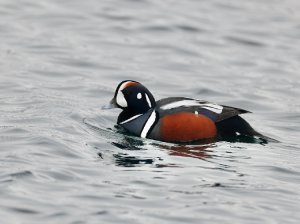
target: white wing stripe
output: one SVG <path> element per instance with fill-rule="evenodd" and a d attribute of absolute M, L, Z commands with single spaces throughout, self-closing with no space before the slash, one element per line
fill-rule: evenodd
<path fill-rule="evenodd" d="M 180 101 L 174 102 L 168 104 L 161 107 L 162 110 L 175 109 L 173 108 L 183 107 L 199 106 L 203 108 L 219 114 L 222 112 L 223 108 L 222 106 L 216 104 L 204 103 L 203 101 L 189 100 L 184 100 Z"/>
<path fill-rule="evenodd" d="M 147 138 L 146 137 L 150 129 L 154 123 L 156 119 L 156 114 L 155 109 L 151 114 L 146 123 L 141 133 L 141 137 L 143 138 Z"/>
<path fill-rule="evenodd" d="M 160 108 L 164 110 L 171 109 L 183 106 L 187 107 L 190 106 L 197 106 L 201 105 L 198 101 L 192 100 L 183 100 L 181 101 L 173 102 L 169 104 L 163 106 Z"/>
<path fill-rule="evenodd" d="M 217 109 L 210 107 L 202 107 L 202 108 L 209 110 L 218 114 L 220 114 L 222 111 L 222 109 Z"/>

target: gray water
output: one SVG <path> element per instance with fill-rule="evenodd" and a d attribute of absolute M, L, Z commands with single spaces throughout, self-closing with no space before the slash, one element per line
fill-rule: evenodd
<path fill-rule="evenodd" d="M 211 1 L 137 0 L 66 0 L 62 1 L 2 0 L 0 4 L 0 163 L 0 223 L 127 223 L 131 224 L 140 223 L 299 223 L 300 215 L 300 126 L 300 83 L 299 78 L 300 62 L 300 2 L 296 0 Z M 117 84 L 126 78 L 141 82 L 152 92 L 156 100 L 172 96 L 184 96 L 202 99 L 225 105 L 242 108 L 254 112 L 243 116 L 256 130 L 282 143 L 270 143 L 240 141 L 208 143 L 204 145 L 179 145 L 148 140 L 126 135 L 114 127 L 120 110 L 101 111 L 101 107 L 111 99 Z"/>

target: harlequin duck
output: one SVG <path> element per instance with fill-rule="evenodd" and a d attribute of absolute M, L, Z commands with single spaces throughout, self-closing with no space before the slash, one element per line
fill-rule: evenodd
<path fill-rule="evenodd" d="M 251 112 L 242 109 L 220 105 L 202 100 L 182 97 L 172 97 L 163 99 L 156 101 L 148 89 L 140 83 L 132 80 L 125 80 L 120 83 L 116 89 L 114 97 L 108 104 L 101 108 L 104 109 L 119 108 L 123 110 L 118 118 L 117 123 L 119 125 L 136 135 L 145 138 L 168 142 L 185 142 L 211 138 L 220 139 L 228 137 L 246 136 L 251 137 L 258 137 L 263 139 L 276 141 L 257 132 L 242 118 L 237 115 Z"/>

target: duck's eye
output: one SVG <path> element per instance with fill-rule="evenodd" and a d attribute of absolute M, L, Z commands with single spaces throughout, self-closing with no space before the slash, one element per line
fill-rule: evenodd
<path fill-rule="evenodd" d="M 124 95 L 127 96 L 131 95 L 131 92 L 125 92 Z"/>

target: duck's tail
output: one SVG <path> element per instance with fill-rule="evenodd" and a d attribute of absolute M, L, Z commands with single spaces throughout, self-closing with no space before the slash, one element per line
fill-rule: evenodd
<path fill-rule="evenodd" d="M 271 138 L 261 134 L 253 129 L 248 122 L 243 119 L 242 117 L 238 116 L 234 116 L 229 118 L 215 123 L 216 127 L 217 127 L 218 135 L 222 138 L 230 138 L 234 137 L 245 136 L 255 138 L 260 138 L 268 141 L 279 142 L 278 140 Z"/>
<path fill-rule="evenodd" d="M 278 143 L 279 143 L 281 142 L 277 140 L 261 134 L 253 129 L 254 133 L 253 135 L 254 137 L 263 139 L 268 141 L 272 141 Z"/>

